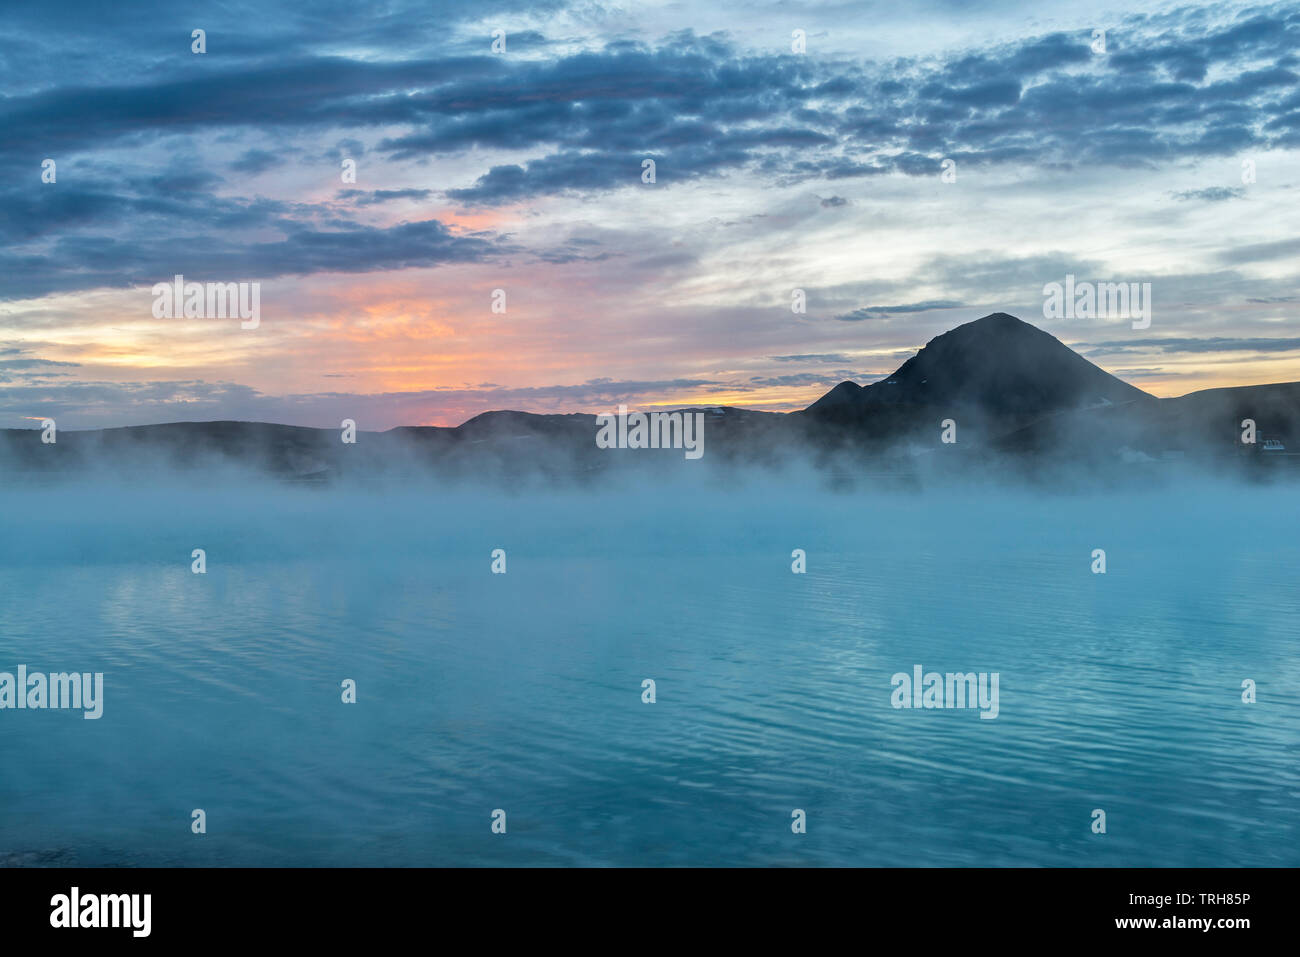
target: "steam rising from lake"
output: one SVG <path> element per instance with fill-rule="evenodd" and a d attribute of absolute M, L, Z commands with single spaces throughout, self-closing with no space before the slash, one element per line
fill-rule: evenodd
<path fill-rule="evenodd" d="M 1300 514 L 1292 487 L 1192 480 L 1066 491 L 1004 486 L 828 489 L 824 476 L 756 473 L 743 482 L 706 469 L 693 478 L 500 490 L 423 482 L 298 486 L 234 475 L 8 484 L 0 492 L 0 670 L 104 672 L 102 719 L 56 711 L 0 710 L 0 750 L 20 766 L 0 787 L 0 858 L 19 864 L 594 864 L 1143 865 L 1296 864 L 1300 588 Z M 900 710 L 891 706 L 891 674 L 923 669 L 1001 674 L 997 720 L 960 710 Z M 491 811 L 507 810 L 508 834 L 491 834 Z M 1093 809 L 1107 810 L 1107 834 L 1090 832 Z M 206 810 L 208 833 L 190 833 L 194 808 Z M 793 809 L 807 812 L 807 834 L 790 832 Z M 793 549 L 805 550 L 807 574 L 791 573 Z M 341 702 L 340 682 L 356 681 L 357 703 Z M 206 551 L 206 574 L 191 573 L 193 549 Z M 505 550 L 506 574 L 492 574 L 492 552 Z M 656 703 L 642 703 L 643 679 L 656 681 Z M 1244 679 L 1256 682 L 1258 701 L 1241 702 Z M 1093 574 L 1094 549 L 1106 551 L 1106 574 Z"/>

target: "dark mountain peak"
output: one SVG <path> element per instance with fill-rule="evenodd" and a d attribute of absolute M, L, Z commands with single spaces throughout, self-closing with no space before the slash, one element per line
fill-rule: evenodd
<path fill-rule="evenodd" d="M 813 404 L 809 409 L 818 408 L 829 409 L 827 408 L 851 406 L 857 402 L 863 387 L 851 381 L 846 380 L 838 384 Z"/>
<path fill-rule="evenodd" d="M 1063 410 L 1129 402 L 1148 395 L 1102 370 L 1042 330 L 1011 315 L 998 312 L 964 324 L 935 337 L 887 378 L 854 391 L 851 383 L 842 383 L 807 409 L 815 417 L 863 419 L 874 408 L 920 406 L 973 410 L 983 415 L 1026 421 Z"/>
<path fill-rule="evenodd" d="M 1049 348 L 1049 342 L 1070 351 L 1054 337 L 1033 325 L 1009 314 L 998 312 L 960 325 L 931 339 L 917 354 L 924 352 L 932 348 L 958 350 L 985 350 L 1004 347 L 1014 343 L 1033 343 L 1042 348 Z"/>
<path fill-rule="evenodd" d="M 1019 327 L 1040 332 L 1035 326 L 1005 312 L 996 312 L 956 327 L 943 335 L 951 334 L 963 329 L 1014 328 Z"/>
<path fill-rule="evenodd" d="M 461 438 L 475 440 L 483 440 L 496 438 L 529 437 L 566 434 L 580 428 L 590 429 L 593 416 L 577 413 L 532 413 L 508 410 L 492 410 L 475 415 L 451 431 Z"/>

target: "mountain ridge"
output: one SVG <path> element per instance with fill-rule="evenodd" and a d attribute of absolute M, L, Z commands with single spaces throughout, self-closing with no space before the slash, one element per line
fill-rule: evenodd
<path fill-rule="evenodd" d="M 1218 460 L 1243 453 L 1238 436 L 1242 419 L 1258 420 L 1260 432 L 1300 451 L 1300 382 L 1201 390 L 1173 399 L 1159 399 L 1103 370 L 1044 331 L 1007 313 L 993 313 L 936 335 L 889 376 L 866 385 L 843 381 L 805 408 L 784 414 L 726 406 L 687 406 L 659 411 L 704 413 L 707 458 L 725 463 L 772 464 L 799 459 L 825 465 L 829 457 L 854 456 L 868 465 L 944 448 L 949 461 L 974 455 L 1069 461 L 1126 461 L 1175 449 Z M 358 431 L 357 446 L 341 444 L 339 430 L 228 420 L 59 431 L 57 444 L 43 445 L 38 429 L 0 429 L 0 470 L 35 473 L 87 471 L 102 467 L 145 474 L 154 466 L 189 469 L 234 464 L 284 477 L 366 475 L 413 466 L 454 474 L 535 472 L 544 476 L 599 474 L 611 467 L 682 460 L 680 451 L 655 449 L 631 457 L 596 448 L 596 415 L 492 410 L 474 415 L 458 426 L 399 426 L 380 432 Z M 958 443 L 940 445 L 942 423 L 958 425 Z"/>
<path fill-rule="evenodd" d="M 815 414 L 856 404 L 899 402 L 977 404 L 989 411 L 1007 413 L 1032 405 L 1035 412 L 1048 411 L 1085 403 L 1090 398 L 1112 404 L 1154 397 L 1098 367 L 1043 330 L 1006 313 L 994 313 L 955 327 L 932 338 L 890 376 L 854 390 L 854 382 L 842 382 L 804 410 Z"/>

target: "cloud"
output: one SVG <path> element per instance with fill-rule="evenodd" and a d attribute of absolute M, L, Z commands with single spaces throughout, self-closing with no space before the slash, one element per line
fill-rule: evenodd
<path fill-rule="evenodd" d="M 407 199 L 427 199 L 433 195 L 433 190 L 408 188 L 407 189 L 372 190 L 348 189 L 340 190 L 339 195 L 341 199 L 347 200 L 358 206 L 367 206 Z"/>
<path fill-rule="evenodd" d="M 1264 353 L 1300 351 L 1300 338 L 1242 338 L 1220 337 L 1194 338 L 1169 337 L 1110 341 L 1091 344 L 1083 354 L 1088 357 L 1123 354 L 1144 350 L 1152 350 L 1162 353 L 1219 353 L 1247 351 Z"/>
<path fill-rule="evenodd" d="M 150 285 L 180 273 L 196 281 L 241 281 L 326 272 L 353 273 L 485 261 L 511 248 L 497 238 L 454 234 L 441 222 L 431 219 L 381 228 L 346 222 L 333 229 L 323 230 L 286 221 L 279 224 L 286 232 L 282 238 L 263 241 L 241 241 L 239 236 L 189 223 L 194 232 L 183 237 L 141 237 L 128 246 L 111 237 L 74 234 L 53 240 L 42 253 L 0 250 L 0 300 L 32 298 L 56 291 Z"/>
<path fill-rule="evenodd" d="M 851 322 L 873 319 L 887 319 L 897 315 L 961 308 L 963 303 L 951 300 L 932 300 L 891 306 L 875 306 L 859 308 L 849 313 L 835 316 L 835 320 Z"/>
<path fill-rule="evenodd" d="M 77 368 L 80 363 L 61 361 L 57 361 L 27 356 L 27 350 L 15 347 L 0 349 L 0 384 L 7 384 L 15 382 L 30 383 L 37 383 L 46 379 L 66 377 L 72 373 L 56 370 Z M 22 356 L 19 358 L 8 358 L 11 356 Z"/>
<path fill-rule="evenodd" d="M 283 162 L 283 157 L 269 151 L 261 149 L 247 149 L 239 159 L 229 165 L 229 169 L 234 172 L 255 175 L 270 169 Z"/>
<path fill-rule="evenodd" d="M 307 6 L 235 0 L 205 12 L 210 53 L 191 55 L 184 15 L 160 0 L 143 0 L 131 16 L 98 3 L 17 5 L 0 40 L 0 300 L 51 297 L 16 309 L 26 330 L 38 326 L 72 358 L 87 324 L 103 331 L 135 303 L 133 289 L 179 273 L 196 280 L 289 280 L 264 290 L 263 307 L 296 314 L 308 300 L 320 323 L 311 341 L 264 339 L 265 353 L 236 373 L 213 361 L 204 374 L 248 381 L 203 392 L 165 346 L 140 365 L 175 380 L 172 396 L 144 381 L 61 393 L 91 409 L 150 414 L 295 415 L 354 400 L 408 422 L 485 403 L 547 407 L 613 401 L 608 382 L 643 383 L 654 393 L 815 389 L 820 378 L 914 345 L 954 323 L 1003 309 L 1035 321 L 1044 282 L 1072 274 L 1156 279 L 1164 331 L 1188 340 L 1208 327 L 1224 337 L 1207 358 L 1247 340 L 1271 323 L 1289 318 L 1295 285 L 1283 267 L 1300 249 L 1284 230 L 1296 196 L 1287 165 L 1300 142 L 1300 15 L 1293 5 L 1169 7 L 1110 20 L 1106 54 L 1093 54 L 1082 8 L 1057 4 L 1006 30 L 1012 4 L 974 12 L 938 1 L 943 23 L 922 16 L 859 46 L 868 26 L 824 31 L 808 57 L 737 20 L 729 33 L 708 33 L 729 9 L 707 5 L 688 18 L 704 26 L 663 35 L 664 12 L 561 2 L 396 0 L 364 18 L 340 0 Z M 390 283 L 416 286 L 402 295 L 438 310 L 466 359 L 454 382 L 580 382 L 538 391 L 405 389 L 449 375 L 432 353 L 379 360 L 401 335 L 407 307 L 376 308 Z M 333 359 L 330 322 L 360 305 L 371 317 L 353 394 L 277 396 L 279 364 L 304 344 Z M 463 283 L 511 284 L 510 323 L 469 322 Z M 38 375 L 109 376 L 88 367 L 9 366 L 14 387 Z M 810 316 L 767 308 L 795 285 L 807 289 Z M 1236 154 L 1260 157 L 1259 184 L 1238 188 Z M 498 21 L 509 31 L 509 56 L 489 53 L 489 29 Z M 358 159 L 358 183 L 341 185 L 339 161 Z M 58 159 L 58 183 L 40 182 L 39 160 Z M 940 185 L 940 161 L 957 161 L 957 183 Z M 656 184 L 641 183 L 644 159 L 656 160 Z M 529 379 L 544 352 L 562 360 Z M 299 389 L 321 383 L 300 370 Z"/>
<path fill-rule="evenodd" d="M 658 154 L 684 179 L 748 166 L 786 174 L 838 178 L 889 169 L 926 176 L 944 155 L 974 166 L 1022 161 L 1026 156 L 1070 166 L 1121 166 L 1177 156 L 1188 159 L 1280 144 L 1292 129 L 1284 94 L 1297 94 L 1300 76 L 1283 66 L 1257 67 L 1259 60 L 1294 50 L 1300 35 L 1300 12 L 1280 7 L 1240 22 L 1209 22 L 1197 11 L 1123 21 L 1108 33 L 1113 54 L 1093 56 L 1086 31 L 1030 37 L 952 59 L 865 64 L 847 60 L 744 51 L 726 37 L 679 32 L 653 46 L 618 41 L 552 58 L 463 54 L 458 46 L 444 56 L 351 58 L 316 52 L 302 42 L 260 57 L 257 45 L 227 64 L 215 57 L 119 85 L 48 87 L 0 100 L 0 121 L 6 128 L 0 160 L 26 156 L 25 143 L 39 142 L 46 153 L 70 153 L 134 138 L 214 131 L 257 131 L 279 139 L 298 130 L 407 128 L 383 137 L 376 148 L 391 159 L 416 159 L 473 149 L 546 151 L 521 163 L 499 165 L 449 193 L 467 202 L 499 202 L 571 189 L 611 189 L 626 181 L 607 161 Z M 247 150 L 231 167 L 247 173 L 268 168 L 273 159 L 261 148 Z M 514 42 L 546 43 L 523 32 Z M 325 29 L 318 48 L 328 49 L 331 30 Z"/>
<path fill-rule="evenodd" d="M 383 429 L 446 417 L 456 425 L 481 412 L 509 408 L 544 412 L 602 408 L 658 396 L 666 390 L 702 388 L 724 384 L 718 380 L 686 377 L 658 380 L 618 380 L 600 377 L 578 384 L 511 388 L 495 387 L 434 389 L 376 393 L 324 392 L 271 395 L 242 383 L 189 380 L 107 382 L 99 381 L 25 384 L 0 388 L 0 399 L 13 420 L 0 423 L 0 427 L 14 427 L 25 415 L 52 415 L 69 428 L 92 428 L 114 425 L 230 418 L 318 426 L 351 416 L 369 428 Z M 754 387 L 740 382 L 733 387 L 741 391 Z"/>
<path fill-rule="evenodd" d="M 1208 202 L 1220 202 L 1245 196 L 1245 187 L 1210 187 L 1201 189 L 1170 192 L 1171 197 L 1180 200 L 1200 200 Z"/>
<path fill-rule="evenodd" d="M 1217 261 L 1226 264 L 1243 264 L 1274 261 L 1280 259 L 1290 259 L 1300 254 L 1300 238 L 1267 242 L 1232 246 L 1216 254 Z"/>

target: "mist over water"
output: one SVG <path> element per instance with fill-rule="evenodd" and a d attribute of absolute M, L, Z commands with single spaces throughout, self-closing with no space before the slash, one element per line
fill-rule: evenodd
<path fill-rule="evenodd" d="M 0 670 L 104 672 L 103 718 L 86 722 L 78 711 L 0 710 L 0 857 L 9 863 L 105 865 L 870 865 L 1239 866 L 1300 864 L 1300 656 L 1300 515 L 1293 486 L 1189 481 L 1065 492 L 996 486 L 829 492 L 825 482 L 782 476 L 736 482 L 703 481 L 502 491 L 429 484 L 301 487 L 247 479 L 10 485 L 0 490 Z M 892 708 L 891 675 L 924 670 L 1000 673 L 1000 713 Z M 494 808 L 508 811 L 507 835 L 490 833 Z M 792 809 L 807 811 L 807 834 L 791 834 Z M 1090 832 L 1092 809 L 1107 811 L 1107 834 Z M 192 549 L 206 549 L 207 574 L 191 573 Z M 205 809 L 207 834 L 190 833 L 192 809 Z M 507 574 L 490 573 L 494 548 L 506 549 Z M 357 681 L 357 704 L 340 702 L 343 679 Z M 806 550 L 807 574 L 791 573 L 792 550 Z M 1257 682 L 1259 702 L 1241 703 L 1241 682 Z M 1096 548 L 1106 549 L 1107 574 L 1090 571 Z M 641 703 L 644 678 L 656 680 L 656 703 Z"/>

